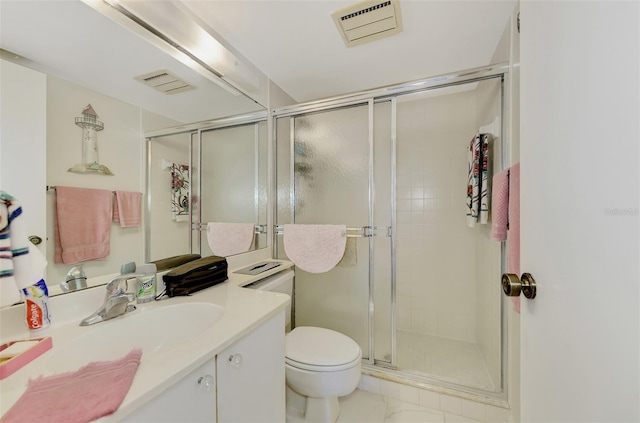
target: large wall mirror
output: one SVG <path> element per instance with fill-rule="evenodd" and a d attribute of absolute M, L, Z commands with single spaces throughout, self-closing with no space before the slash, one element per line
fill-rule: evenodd
<path fill-rule="evenodd" d="M 208 231 L 209 223 L 231 227 L 252 227 L 253 237 L 245 246 L 248 251 L 267 247 L 267 112 L 257 112 L 244 115 L 201 122 L 185 127 L 169 128 L 147 133 L 148 183 L 147 190 L 147 225 L 146 261 L 152 261 L 178 254 L 195 252 L 205 256 L 220 254 L 220 240 L 213 239 Z M 190 227 L 189 237 L 184 236 Z"/>
<path fill-rule="evenodd" d="M 45 187 L 66 186 L 115 190 L 137 191 L 150 195 L 150 214 L 145 214 L 140 228 L 122 228 L 114 223 L 111 228 L 111 251 L 107 259 L 82 262 L 88 277 L 117 273 L 121 264 L 132 261 L 139 263 L 189 251 L 201 230 L 169 218 L 168 223 L 158 220 L 171 212 L 171 185 L 162 161 L 185 164 L 197 157 L 210 167 L 194 162 L 192 166 L 202 171 L 195 182 L 208 191 L 200 197 L 204 201 L 198 212 L 198 222 L 204 223 L 209 220 L 232 220 L 225 213 L 233 211 L 237 217 L 240 211 L 257 226 L 266 222 L 266 182 L 260 178 L 266 174 L 266 121 L 255 117 L 265 113 L 267 79 L 259 72 L 243 79 L 252 82 L 247 87 L 215 74 L 151 35 L 148 30 L 132 28 L 130 18 L 106 16 L 89 1 L 48 1 L 0 1 L 0 39 L 3 87 L 20 83 L 31 86 L 29 72 L 35 71 L 45 82 L 40 92 L 45 98 L 44 118 L 30 120 L 26 115 L 24 122 L 42 125 L 46 134 L 41 147 L 18 156 L 22 162 L 15 165 L 27 170 L 31 164 L 25 157 L 46 156 L 46 169 L 20 186 L 16 178 L 1 177 L 0 187 L 31 204 L 26 197 L 45 198 L 43 243 L 38 247 L 46 254 L 48 261 L 46 279 L 49 286 L 57 286 L 75 264 L 54 262 L 54 231 L 55 189 Z M 73 122 L 90 103 L 105 126 L 98 134 L 99 160 L 113 172 L 113 176 L 71 173 L 66 170 L 79 161 L 81 153 L 81 130 Z M 188 84 L 187 88 L 168 93 L 141 82 L 139 77 L 154 72 L 165 72 Z M 2 141 L 3 165 L 11 160 L 6 153 L 11 142 L 18 144 L 24 124 L 9 138 L 3 129 Z M 12 100 L 3 89 L 3 125 L 9 118 L 5 111 L 15 103 L 21 102 L 26 98 L 17 93 Z M 222 165 L 237 164 L 236 171 L 243 168 L 242 179 L 238 175 L 221 178 Z M 172 224 L 177 227 L 176 242 L 162 242 L 162 231 Z M 254 116 L 254 122 L 229 123 L 235 116 Z M 157 135 L 168 128 L 183 128 L 181 134 Z M 253 248 L 263 248 L 267 242 L 257 234 Z M 150 139 L 154 146 L 150 151 L 155 155 L 152 163 L 146 146 Z M 147 228 L 154 245 L 162 249 L 150 250 Z M 207 255 L 206 242 L 199 240 L 203 255 Z M 40 216 L 33 206 L 25 215 Z"/>

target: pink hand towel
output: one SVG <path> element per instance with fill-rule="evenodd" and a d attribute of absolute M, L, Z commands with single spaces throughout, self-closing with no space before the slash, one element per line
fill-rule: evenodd
<path fill-rule="evenodd" d="M 114 196 L 113 213 L 113 222 L 119 222 L 121 227 L 137 227 L 141 225 L 141 200 L 142 194 L 141 192 L 121 191 L 116 191 Z"/>
<path fill-rule="evenodd" d="M 498 241 L 505 241 L 507 238 L 509 198 L 509 168 L 494 175 L 492 184 L 493 186 L 491 203 L 492 205 L 492 224 L 491 239 Z"/>
<path fill-rule="evenodd" d="M 115 412 L 122 403 L 130 387 L 139 365 L 143 350 L 134 349 L 122 359 L 113 361 L 93 362 L 73 372 L 45 377 L 41 376 L 34 380 L 30 380 L 27 389 L 18 400 L 0 420 L 3 423 L 43 422 L 58 423 L 85 423 Z"/>
<path fill-rule="evenodd" d="M 208 244 L 215 256 L 225 257 L 249 251 L 254 241 L 255 227 L 255 223 L 237 223 L 215 222 L 209 222 L 207 226 L 207 236 Z"/>
<path fill-rule="evenodd" d="M 509 208 L 508 253 L 508 272 L 520 275 L 520 162 L 510 167 L 509 174 Z M 518 313 L 520 312 L 520 297 L 513 297 L 514 310 Z"/>
<path fill-rule="evenodd" d="M 284 228 L 283 240 L 285 252 L 288 257 L 298 268 L 311 273 L 322 273 L 333 269 L 336 265 L 343 257 L 346 245 L 346 225 L 321 225 L 287 224 Z"/>
<path fill-rule="evenodd" d="M 56 186 L 55 240 L 55 263 L 73 264 L 89 260 L 104 259 L 110 254 L 110 235 L 112 215 L 112 192 L 107 190 L 79 188 Z"/>

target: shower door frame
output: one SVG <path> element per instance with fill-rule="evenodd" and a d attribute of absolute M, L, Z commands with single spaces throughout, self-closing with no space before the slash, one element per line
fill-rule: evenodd
<path fill-rule="evenodd" d="M 200 173 L 202 168 L 201 155 L 203 133 L 210 131 L 248 125 L 256 125 L 255 135 L 256 149 L 258 141 L 258 130 L 257 125 L 261 122 L 269 122 L 267 110 L 214 119 L 187 124 L 151 131 L 144 134 L 146 146 L 146 163 L 145 182 L 146 196 L 144 202 L 145 230 L 145 262 L 151 261 L 149 244 L 151 244 L 151 227 L 150 227 L 152 208 L 151 194 L 152 190 L 152 147 L 155 139 L 175 135 L 188 135 L 190 139 L 187 143 L 190 173 L 192 172 L 197 161 L 198 175 L 198 186 L 194 189 L 193 184 L 189 185 L 189 198 L 193 201 L 195 193 L 198 203 L 201 199 L 201 188 Z M 195 217 L 193 204 L 188 216 L 188 237 L 189 253 L 201 253 L 202 238 L 201 205 L 196 204 L 197 213 Z M 269 186 L 268 176 L 269 176 L 268 166 L 266 186 Z M 269 217 L 267 216 L 266 224 L 268 228 Z M 258 159 L 256 155 L 256 171 Z M 267 152 L 269 147 L 267 139 Z M 267 238 L 267 244 L 265 248 L 269 247 Z M 267 154 L 267 165 L 269 159 Z"/>
<path fill-rule="evenodd" d="M 396 370 L 397 340 L 396 248 L 397 236 L 396 210 L 397 96 L 433 90 L 498 78 L 501 78 L 501 135 L 502 145 L 500 159 L 500 168 L 504 170 L 506 159 L 510 152 L 510 143 L 505 140 L 507 126 L 505 108 L 505 82 L 509 69 L 509 63 L 500 63 L 487 66 L 381 88 L 278 108 L 271 110 L 273 147 L 277 145 L 277 119 L 289 117 L 292 122 L 295 117 L 320 112 L 361 105 L 368 105 L 369 149 L 369 227 L 371 231 L 369 238 L 369 303 L 368 307 L 369 335 L 369 358 L 363 361 L 363 369 L 371 374 L 397 380 L 399 375 L 407 383 L 418 387 L 433 386 L 452 392 L 463 392 L 477 399 L 500 405 L 506 404 L 507 386 L 507 342 L 506 314 L 503 298 L 501 302 L 501 391 L 494 392 L 456 384 L 437 379 Z M 390 307 L 391 337 L 391 361 L 375 360 L 374 301 L 373 246 L 374 227 L 373 222 L 374 191 L 373 170 L 374 163 L 373 150 L 374 125 L 373 120 L 374 104 L 387 101 L 391 101 L 391 173 L 390 177 L 391 189 L 391 225 L 390 229 L 391 255 L 391 303 Z M 277 224 L 278 211 L 275 185 L 277 178 L 277 166 L 273 166 L 272 202 L 274 219 L 272 252 L 274 257 L 278 257 L 278 243 L 275 238 L 281 233 Z M 291 190 L 289 195 L 292 219 L 295 196 L 294 178 L 290 176 Z M 290 122 L 290 160 L 293 161 L 294 125 Z M 501 273 L 505 271 L 506 253 L 504 242 L 501 242 Z M 291 163 L 291 173 L 294 167 Z"/>

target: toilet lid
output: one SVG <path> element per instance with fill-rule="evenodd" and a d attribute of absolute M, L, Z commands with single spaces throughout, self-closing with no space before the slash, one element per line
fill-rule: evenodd
<path fill-rule="evenodd" d="M 296 327 L 285 337 L 285 354 L 287 363 L 296 366 L 297 363 L 308 366 L 342 366 L 353 362 L 361 358 L 361 350 L 357 343 L 350 338 L 338 332 L 324 328 L 312 327 Z"/>

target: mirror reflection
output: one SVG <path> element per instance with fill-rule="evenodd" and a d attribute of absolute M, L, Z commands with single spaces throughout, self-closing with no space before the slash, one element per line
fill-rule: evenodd
<path fill-rule="evenodd" d="M 195 252 L 204 256 L 215 255 L 226 256 L 266 247 L 267 201 L 267 132 L 266 113 L 254 113 L 232 123 L 226 120 L 203 122 L 200 129 L 176 134 L 161 130 L 148 137 L 149 182 L 147 202 L 150 206 L 146 261 L 157 260 L 171 255 Z M 239 245 L 230 245 L 231 240 L 238 240 Z M 190 226 L 190 238 L 184 237 Z"/>
<path fill-rule="evenodd" d="M 179 125 L 262 111 L 264 107 L 231 86 L 190 68 L 134 32 L 100 13 L 81 1 L 3 1 L 1 5 L 0 40 L 3 87 L 16 87 L 14 91 L 3 90 L 2 149 L 13 153 L 2 157 L 3 176 L 13 169 L 30 169 L 30 178 L 1 178 L 0 185 L 23 203 L 31 234 L 45 239 L 38 247 L 46 255 L 48 262 L 46 280 L 53 293 L 60 292 L 58 286 L 77 263 L 56 263 L 54 259 L 56 191 L 47 186 L 63 186 L 146 193 L 145 150 L 145 134 Z M 106 258 L 81 263 L 88 278 L 119 272 L 121 264 L 134 261 L 140 265 L 151 258 L 180 254 L 197 243 L 187 223 L 175 222 L 183 233 L 178 241 L 162 244 L 162 248 L 147 254 L 145 250 L 145 226 L 152 225 L 152 236 L 162 236 L 162 224 L 156 225 L 154 220 L 171 208 L 171 189 L 164 179 L 171 175 L 161 168 L 162 163 L 151 173 L 152 201 L 159 204 L 150 211 L 151 223 L 144 220 L 137 227 L 122 227 L 115 222 L 110 225 L 110 252 Z M 215 199 L 212 192 L 225 192 L 211 186 L 199 221 L 230 220 L 215 207 L 226 204 L 225 210 L 245 209 L 258 225 L 262 205 L 266 211 L 266 185 L 259 181 L 259 174 L 263 173 L 261 152 L 263 147 L 253 137 L 253 166 L 250 173 L 253 184 L 246 183 L 224 199 Z M 104 127 L 98 135 L 100 159 L 113 172 L 113 176 L 71 173 L 66 171 L 82 159 L 81 130 L 74 121 L 90 103 Z M 192 135 L 187 131 L 178 142 L 168 142 L 165 147 L 173 152 L 160 152 L 159 157 L 173 163 L 189 163 Z M 163 92 L 137 78 L 154 72 L 169 73 L 190 86 L 186 89 Z M 204 144 L 203 159 L 231 163 L 224 155 L 234 153 L 212 130 Z M 267 242 L 257 237 L 251 248 L 263 248 Z M 215 153 L 213 159 L 206 157 L 208 149 Z M 156 138 L 154 145 L 162 145 L 161 138 Z M 214 172 L 210 175 L 220 181 L 219 175 Z M 210 253 L 203 244 L 203 255 Z M 230 186 L 227 179 L 220 187 Z M 219 138 L 221 147 L 214 146 Z M 3 136 L 11 129 L 11 136 Z"/>

